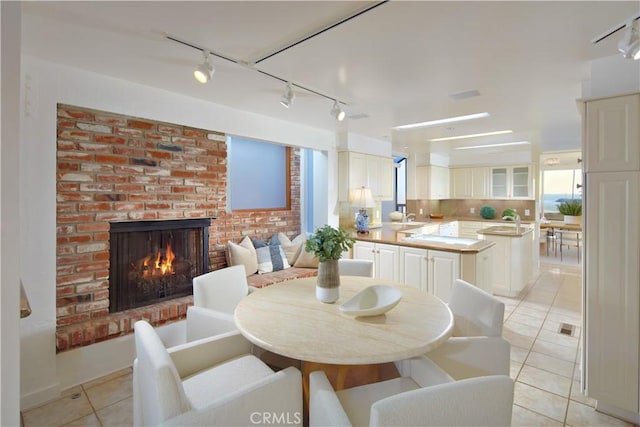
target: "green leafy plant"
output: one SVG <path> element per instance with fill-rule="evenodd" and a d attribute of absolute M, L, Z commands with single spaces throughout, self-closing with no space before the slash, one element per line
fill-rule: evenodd
<path fill-rule="evenodd" d="M 324 262 L 328 260 L 337 260 L 341 258 L 343 252 L 348 250 L 353 246 L 355 239 L 350 236 L 349 233 L 340 227 L 334 228 L 328 225 L 326 225 L 318 229 L 306 240 L 305 247 L 305 251 L 314 253 L 318 258 L 320 262 Z"/>
<path fill-rule="evenodd" d="M 496 212 L 495 208 L 491 206 L 487 205 L 481 207 L 480 212 L 480 216 L 485 219 L 491 219 L 495 218 Z"/>
<path fill-rule="evenodd" d="M 579 199 L 569 199 L 564 201 L 557 205 L 559 212 L 564 215 L 573 216 L 581 216 L 582 212 L 582 201 Z"/>
<path fill-rule="evenodd" d="M 517 211 L 513 209 L 509 208 L 506 208 L 502 213 L 502 219 L 505 220 L 515 220 L 517 213 Z"/>

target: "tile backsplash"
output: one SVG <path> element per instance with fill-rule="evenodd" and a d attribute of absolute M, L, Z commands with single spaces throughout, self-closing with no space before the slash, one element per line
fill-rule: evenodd
<path fill-rule="evenodd" d="M 515 209 L 521 216 L 522 220 L 535 220 L 535 210 L 536 202 L 533 200 L 512 200 L 482 199 L 450 199 L 448 200 L 407 200 L 407 212 L 416 213 L 416 221 L 427 219 L 430 213 L 440 213 L 447 217 L 453 216 L 458 217 L 472 218 L 474 217 L 481 218 L 479 213 L 481 208 L 486 205 L 494 207 L 498 216 L 507 208 Z M 525 215 L 526 210 L 529 210 L 529 216 Z M 470 213 L 473 207 L 475 213 Z M 421 208 L 423 213 L 419 214 Z"/>

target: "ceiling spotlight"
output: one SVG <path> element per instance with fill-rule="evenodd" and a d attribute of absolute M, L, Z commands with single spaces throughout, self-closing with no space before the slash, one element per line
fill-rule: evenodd
<path fill-rule="evenodd" d="M 631 20 L 626 23 L 626 30 L 623 38 L 619 41 L 618 46 L 618 51 L 622 54 L 624 58 L 637 60 L 640 59 L 640 37 L 636 28 L 634 20 Z"/>
<path fill-rule="evenodd" d="M 342 109 L 339 104 L 337 100 L 334 100 L 334 103 L 330 113 L 336 120 L 341 121 L 345 118 L 346 114 Z"/>
<path fill-rule="evenodd" d="M 281 99 L 280 102 L 285 108 L 290 108 L 295 98 L 295 95 L 293 91 L 291 83 L 289 82 Z"/>
<path fill-rule="evenodd" d="M 194 72 L 194 76 L 197 81 L 205 85 L 211 78 L 214 72 L 214 67 L 209 61 L 209 52 L 203 50 L 203 63 L 198 65 Z"/>

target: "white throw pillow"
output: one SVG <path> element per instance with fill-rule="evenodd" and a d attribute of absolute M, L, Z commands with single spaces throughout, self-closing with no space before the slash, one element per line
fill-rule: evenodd
<path fill-rule="evenodd" d="M 229 241 L 227 245 L 228 262 L 230 266 L 239 265 L 244 265 L 247 277 L 258 272 L 258 263 L 256 250 L 250 238 L 247 236 L 238 244 Z"/>
<path fill-rule="evenodd" d="M 303 250 L 304 252 L 304 245 L 306 242 L 306 235 L 303 233 L 297 236 L 291 241 L 284 233 L 280 232 L 277 234 L 277 238 L 286 256 L 289 265 L 294 265 L 298 257 Z"/>

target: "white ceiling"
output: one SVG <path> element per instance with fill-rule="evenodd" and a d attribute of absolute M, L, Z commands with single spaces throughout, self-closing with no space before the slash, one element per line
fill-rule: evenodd
<path fill-rule="evenodd" d="M 196 50 L 165 39 L 164 33 L 249 64 L 377 2 L 336 1 L 332 2 L 295 1 L 161 2 L 23 2 L 23 51 L 29 55 L 203 99 L 236 108 L 326 129 L 344 130 L 391 141 L 396 151 L 425 151 L 429 138 L 506 129 L 514 129 L 514 135 L 490 138 L 491 142 L 528 139 L 543 151 L 578 148 L 580 143 L 580 120 L 574 99 L 581 97 L 581 83 L 589 78 L 589 60 L 614 55 L 619 33 L 593 46 L 589 40 L 640 11 L 640 1 L 470 2 L 388 2 L 256 64 L 257 68 L 342 101 L 349 116 L 367 115 L 337 123 L 329 115 L 332 101 L 298 89 L 293 107 L 287 110 L 278 103 L 285 85 L 254 70 L 213 56 L 216 72 L 207 86 L 195 82 L 191 73 L 203 55 Z M 470 122 L 411 131 L 392 131 L 392 126 L 486 111 L 491 117 Z M 455 101 L 448 94 L 476 89 L 482 96 Z M 433 144 L 432 150 L 446 151 L 452 146 L 470 143 L 458 142 Z"/>

